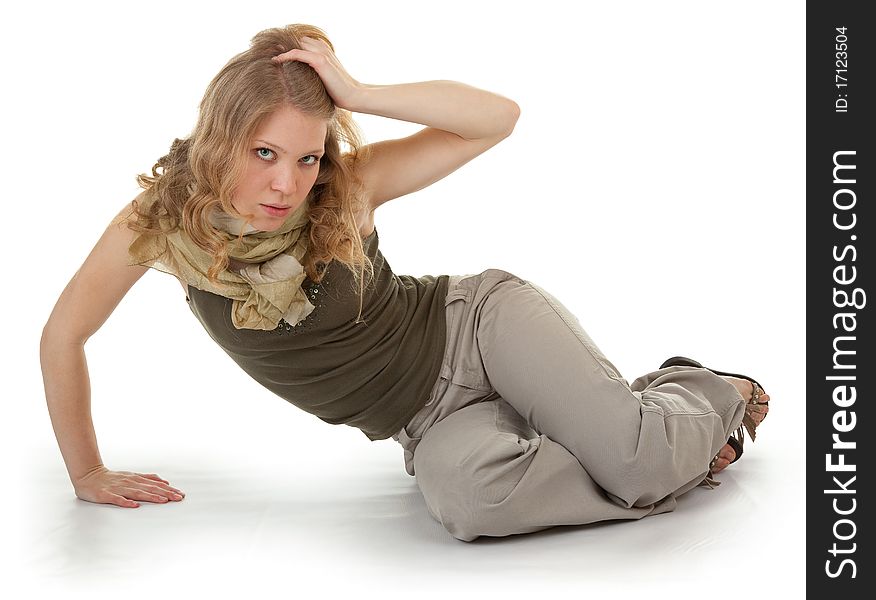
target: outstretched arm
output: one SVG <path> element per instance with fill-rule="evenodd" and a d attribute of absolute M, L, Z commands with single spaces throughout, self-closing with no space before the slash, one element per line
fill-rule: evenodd
<path fill-rule="evenodd" d="M 130 507 L 139 506 L 137 500 L 156 502 L 181 499 L 182 495 L 174 496 L 179 491 L 157 475 L 110 470 L 104 466 L 99 450 L 91 415 L 90 383 L 84 347 L 86 342 L 102 325 L 128 291 L 148 268 L 139 266 L 127 266 L 127 249 L 135 234 L 123 222 L 130 214 L 130 205 L 126 205 L 117 218 L 109 225 L 92 251 L 62 293 L 43 330 L 40 346 L 40 358 L 47 404 L 52 425 L 76 495 L 86 501 Z"/>
<path fill-rule="evenodd" d="M 329 47 L 322 41 L 304 37 L 301 48 L 276 56 L 275 61 L 297 60 L 308 63 L 320 76 L 328 92 L 338 106 L 351 111 L 377 115 L 421 124 L 427 127 L 413 136 L 371 144 L 370 159 L 360 165 L 359 169 L 372 210 L 388 200 L 419 190 L 439 180 L 496 144 L 512 132 L 520 112 L 518 105 L 508 98 L 458 82 L 442 80 L 392 85 L 371 85 L 358 82 L 347 73 Z"/>

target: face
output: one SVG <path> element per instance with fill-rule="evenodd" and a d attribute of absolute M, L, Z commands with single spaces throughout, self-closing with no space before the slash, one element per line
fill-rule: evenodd
<path fill-rule="evenodd" d="M 251 224 L 256 230 L 271 231 L 278 229 L 284 222 L 305 200 L 312 188 L 319 172 L 319 161 L 324 152 L 324 144 L 328 123 L 323 119 L 307 115 L 291 107 L 283 107 L 267 117 L 257 129 L 249 147 L 244 174 L 232 196 L 232 204 L 237 211 L 246 217 L 253 216 Z"/>

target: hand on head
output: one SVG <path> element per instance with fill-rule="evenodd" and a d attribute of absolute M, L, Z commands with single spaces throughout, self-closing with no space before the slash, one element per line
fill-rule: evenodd
<path fill-rule="evenodd" d="M 348 110 L 354 110 L 355 100 L 363 86 L 346 71 L 337 58 L 328 43 L 323 40 L 305 36 L 301 38 L 301 49 L 293 49 L 273 57 L 272 61 L 280 65 L 286 62 L 297 61 L 307 64 L 317 72 L 331 98 L 337 106 Z"/>

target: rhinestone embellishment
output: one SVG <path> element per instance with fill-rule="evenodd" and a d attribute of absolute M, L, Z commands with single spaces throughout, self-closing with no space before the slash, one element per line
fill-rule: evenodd
<path fill-rule="evenodd" d="M 295 325 L 290 324 L 284 319 L 280 320 L 277 327 L 274 331 L 280 334 L 292 334 L 300 332 L 307 329 L 309 324 L 318 319 L 315 313 L 319 305 L 316 301 L 320 290 L 318 284 L 312 284 L 306 289 L 306 293 L 314 306 L 314 311 L 307 317 Z"/>

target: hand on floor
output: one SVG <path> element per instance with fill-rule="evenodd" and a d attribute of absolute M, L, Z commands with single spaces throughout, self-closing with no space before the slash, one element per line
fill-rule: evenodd
<path fill-rule="evenodd" d="M 114 504 L 121 507 L 134 508 L 139 506 L 137 500 L 158 503 L 183 500 L 185 494 L 155 474 L 144 474 L 125 471 L 112 471 L 101 465 L 74 481 L 74 489 L 77 497 L 83 500 L 96 503 Z"/>

